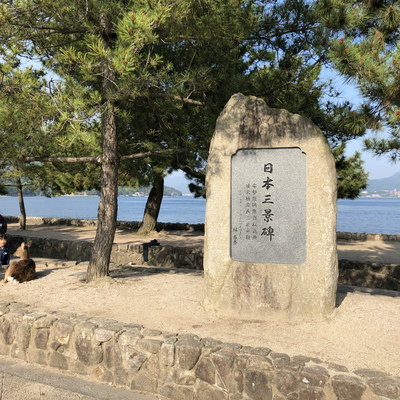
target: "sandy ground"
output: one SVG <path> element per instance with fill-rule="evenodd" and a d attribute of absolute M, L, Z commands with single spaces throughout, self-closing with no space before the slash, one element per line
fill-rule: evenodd
<path fill-rule="evenodd" d="M 273 318 L 265 322 L 257 322 L 229 319 L 207 314 L 202 308 L 204 283 L 202 272 L 186 270 L 163 270 L 136 265 L 130 266 L 112 266 L 110 272 L 113 278 L 87 284 L 83 281 L 88 263 L 79 263 L 37 259 L 37 279 L 21 284 L 0 284 L 0 301 L 15 301 L 27 303 L 39 310 L 53 310 L 109 318 L 128 323 L 139 323 L 150 329 L 174 332 L 191 332 L 203 337 L 211 337 L 227 342 L 233 342 L 245 345 L 268 347 L 275 352 L 285 353 L 291 356 L 301 355 L 319 358 L 324 362 L 344 365 L 350 370 L 362 368 L 374 369 L 400 376 L 400 292 L 385 291 L 339 286 L 336 309 L 330 318 L 322 322 L 296 322 Z M 381 252 L 380 259 L 399 259 L 399 246 L 388 243 L 370 243 L 371 250 L 364 248 L 358 255 L 377 261 L 377 253 Z M 202 241 L 201 235 L 192 235 L 191 239 L 160 233 L 157 239 L 165 245 L 167 235 L 174 244 Z M 79 235 L 76 230 L 84 229 L 64 227 L 63 235 L 73 235 L 77 240 Z M 357 257 L 357 250 L 348 243 L 342 251 Z M 91 235 L 86 231 L 86 240 Z M 53 230 L 52 237 L 56 235 Z"/>

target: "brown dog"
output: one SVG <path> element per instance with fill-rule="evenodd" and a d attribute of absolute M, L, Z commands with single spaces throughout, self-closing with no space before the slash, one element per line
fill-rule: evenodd
<path fill-rule="evenodd" d="M 4 283 L 10 282 L 13 283 L 20 283 L 25 282 L 31 280 L 35 277 L 36 270 L 35 269 L 35 262 L 29 258 L 29 249 L 32 243 L 32 240 L 26 244 L 23 241 L 13 255 L 21 258 L 21 260 L 11 262 L 5 274 Z"/>

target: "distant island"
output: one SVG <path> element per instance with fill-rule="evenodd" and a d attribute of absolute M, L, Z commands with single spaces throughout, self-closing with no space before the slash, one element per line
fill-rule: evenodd
<path fill-rule="evenodd" d="M 150 194 L 151 187 L 143 187 L 135 189 L 133 188 L 123 186 L 118 188 L 118 195 L 121 196 L 146 197 Z M 182 192 L 178 190 L 171 187 L 165 186 L 164 189 L 164 196 L 182 196 Z M 89 190 L 91 191 L 76 192 L 68 195 L 73 196 L 96 196 L 100 195 L 100 192 L 96 190 Z M 43 195 L 40 190 L 32 191 L 28 189 L 23 189 L 23 196 L 39 196 Z M 17 196 L 17 189 L 14 187 L 7 187 L 8 192 L 8 196 Z"/>
<path fill-rule="evenodd" d="M 399 172 L 387 178 L 376 179 L 372 179 L 368 181 L 368 185 L 366 189 L 362 193 L 360 197 L 388 198 L 400 198 L 400 172 Z"/>
<path fill-rule="evenodd" d="M 400 172 L 386 178 L 374 179 L 369 180 L 367 188 L 361 193 L 360 197 L 365 198 L 400 198 Z M 151 186 L 146 187 L 134 188 L 123 186 L 118 188 L 118 196 L 141 197 L 147 197 L 151 191 Z M 164 196 L 183 196 L 182 192 L 174 188 L 165 185 L 164 190 Z M 96 190 L 89 190 L 91 191 L 76 192 L 68 195 L 75 196 L 96 196 L 100 195 L 100 192 Z M 40 196 L 44 194 L 39 189 L 34 191 L 24 188 L 23 192 L 24 196 Z M 9 185 L 7 188 L 8 192 L 8 196 L 17 196 L 17 188 Z"/>

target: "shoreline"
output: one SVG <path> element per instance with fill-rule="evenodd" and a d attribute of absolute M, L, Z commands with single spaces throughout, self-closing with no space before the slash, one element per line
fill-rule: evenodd
<path fill-rule="evenodd" d="M 42 217 L 27 217 L 26 224 L 29 225 L 44 225 L 55 226 L 60 225 L 84 227 L 97 225 L 97 219 L 86 219 L 64 218 Z M 337 240 L 375 241 L 391 241 L 400 242 L 400 234 L 388 233 L 366 232 L 355 232 L 337 231 Z M 191 224 L 187 223 L 157 222 L 157 231 L 200 231 L 204 232 L 205 228 L 205 223 Z M 142 222 L 138 221 L 129 221 L 117 220 L 117 228 L 126 229 L 137 230 Z M 8 224 L 19 224 L 19 216 L 7 216 L 3 215 L 3 216 Z"/>
<path fill-rule="evenodd" d="M 395 234 L 400 234 L 400 209 L 396 199 L 384 198 L 362 198 L 357 200 L 338 200 L 337 207 L 338 211 L 336 232 Z M 97 220 L 99 196 L 63 196 L 58 198 L 32 197 L 27 198 L 25 205 L 28 218 L 42 218 L 53 219 L 57 218 L 68 219 L 84 219 Z M 205 224 L 206 201 L 202 199 L 196 199 L 186 196 L 169 196 L 164 198 L 158 219 L 162 224 L 176 223 L 190 225 Z M 133 224 L 142 220 L 146 201 L 146 197 L 132 196 L 120 196 L 118 203 L 118 213 L 117 217 L 118 223 L 124 223 Z M 4 216 L 19 216 L 20 212 L 17 199 L 9 196 L 3 196 L 0 202 L 0 213 Z"/>

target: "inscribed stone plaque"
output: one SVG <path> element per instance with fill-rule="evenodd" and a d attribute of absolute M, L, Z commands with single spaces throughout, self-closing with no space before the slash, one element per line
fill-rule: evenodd
<path fill-rule="evenodd" d="M 306 260 L 306 181 L 306 154 L 302 152 L 300 148 L 266 148 L 264 149 L 253 149 L 239 150 L 231 158 L 231 257 L 234 261 L 282 264 L 303 264 Z"/>

